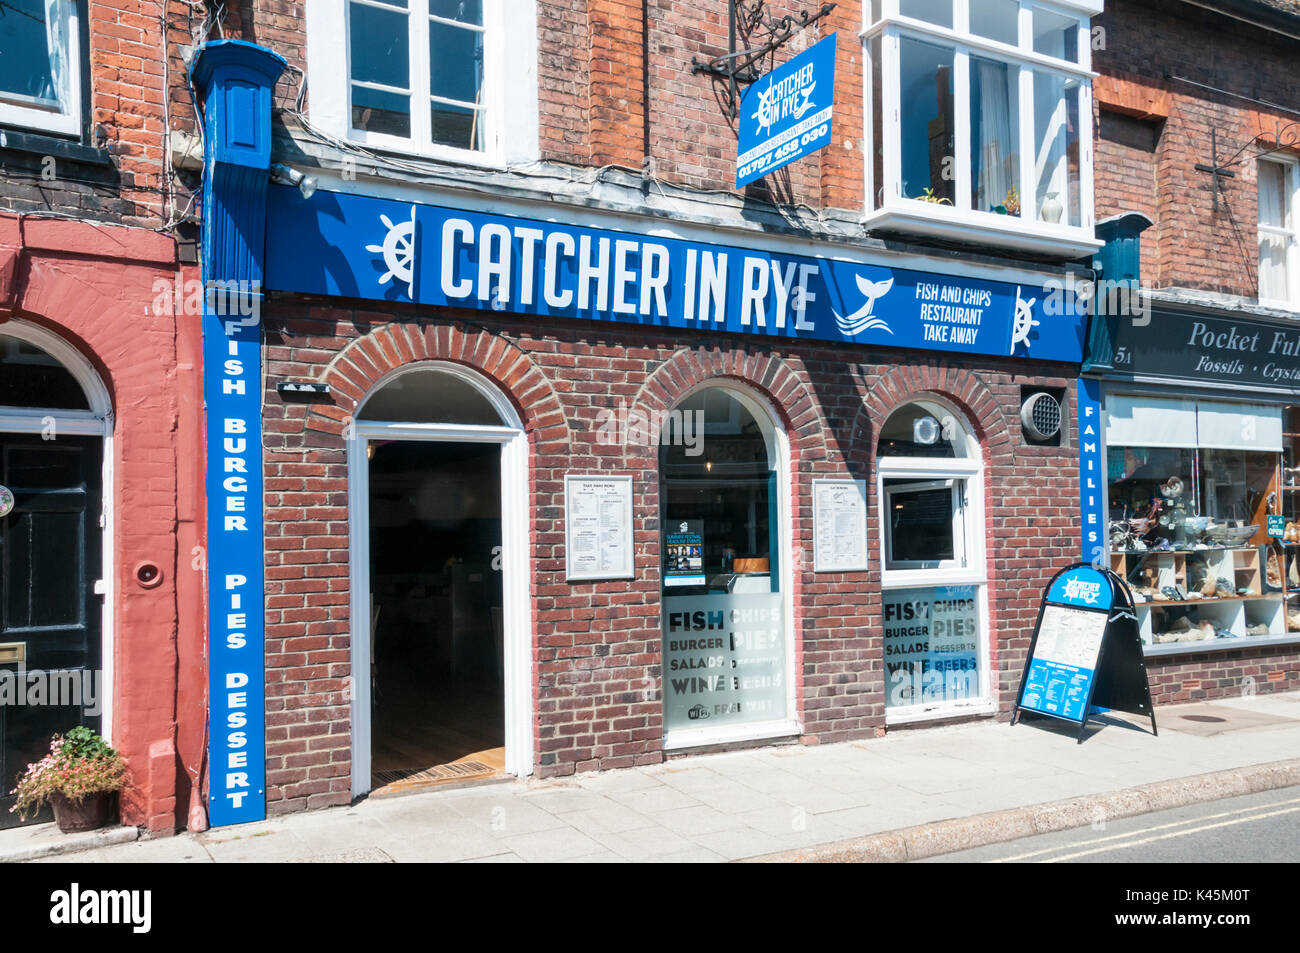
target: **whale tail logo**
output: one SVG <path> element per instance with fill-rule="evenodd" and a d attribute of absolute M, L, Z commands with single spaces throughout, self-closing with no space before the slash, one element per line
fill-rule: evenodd
<path fill-rule="evenodd" d="M 845 336 L 853 337 L 866 330 L 879 329 L 892 334 L 892 330 L 886 321 L 872 314 L 875 302 L 891 290 L 894 283 L 893 277 L 880 281 L 874 282 L 861 275 L 857 275 L 856 280 L 859 290 L 865 298 L 865 303 L 853 314 L 844 317 L 835 311 L 836 325 Z"/>
<path fill-rule="evenodd" d="M 813 107 L 811 96 L 816 84 L 815 80 L 805 88 L 800 90 L 799 93 L 802 97 L 801 101 L 793 110 L 793 118 L 797 119 L 801 119 L 806 112 Z"/>

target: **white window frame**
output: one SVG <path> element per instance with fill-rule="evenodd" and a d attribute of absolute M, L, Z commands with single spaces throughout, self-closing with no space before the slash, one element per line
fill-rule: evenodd
<path fill-rule="evenodd" d="M 483 98 L 484 147 L 481 152 L 432 142 L 429 109 L 415 107 L 414 100 L 433 100 L 419 91 L 429 89 L 428 0 L 409 0 L 409 14 L 410 40 L 411 138 L 353 129 L 351 122 L 351 77 L 349 31 L 350 0 L 312 0 L 306 5 L 307 59 L 310 122 L 325 133 L 379 151 L 400 153 L 438 160 L 498 168 L 536 160 L 540 154 L 538 134 L 537 25 L 536 0 L 483 0 L 484 63 Z M 382 0 L 355 0 L 360 3 L 381 8 L 390 6 Z"/>
<path fill-rule="evenodd" d="M 1103 8 L 1100 2 L 1020 0 L 1018 45 L 1014 46 L 969 32 L 969 0 L 954 0 L 953 29 L 899 15 L 899 0 L 880 0 L 880 19 L 866 23 L 861 33 L 864 62 L 864 178 L 866 201 L 862 223 L 869 229 L 886 228 L 908 231 L 936 238 L 1000 245 L 1029 251 L 1083 255 L 1102 246 L 1095 238 L 1092 99 L 1091 32 L 1089 18 Z M 954 151 L 957 158 L 953 205 L 941 205 L 903 196 L 901 160 L 900 43 L 904 37 L 953 49 Z M 1003 215 L 971 209 L 971 174 L 969 160 L 971 138 L 969 65 L 972 55 L 1018 66 L 1020 176 L 1017 185 L 1022 204 L 1022 216 Z M 1035 70 L 1079 80 L 1080 168 L 1079 184 L 1080 224 L 1052 223 L 1040 220 L 1036 207 L 1033 84 Z M 1033 15 L 1036 8 L 1078 21 L 1077 63 L 1047 56 L 1033 51 Z M 882 182 L 875 182 L 875 158 L 872 42 L 880 38 L 881 96 Z M 871 3 L 864 6 L 864 19 L 871 21 Z"/>
<path fill-rule="evenodd" d="M 0 125 L 65 136 L 79 137 L 82 132 L 82 100 L 83 54 L 81 36 L 81 3 L 77 0 L 67 0 L 64 6 L 68 21 L 66 27 L 68 39 L 67 61 L 68 75 L 68 101 L 66 109 L 61 111 L 42 104 L 32 99 L 0 93 Z"/>
<path fill-rule="evenodd" d="M 953 558 L 948 560 L 900 560 L 893 557 L 892 533 L 886 531 L 881 534 L 885 544 L 885 568 L 892 571 L 941 569 L 946 570 L 962 569 L 969 561 L 969 540 L 967 486 L 965 480 L 959 477 L 923 479 L 892 486 L 882 484 L 884 511 L 887 516 L 892 512 L 892 498 L 893 494 L 943 489 L 949 490 L 951 523 L 954 553 Z"/>
<path fill-rule="evenodd" d="M 1290 223 L 1289 227 L 1268 226 L 1260 223 L 1258 227 L 1259 232 L 1287 240 L 1286 271 L 1289 299 L 1264 298 L 1262 286 L 1257 289 L 1259 300 L 1262 305 L 1283 309 L 1300 311 L 1300 162 L 1289 156 L 1275 154 L 1257 161 L 1261 163 L 1268 162 L 1283 168 L 1285 199 L 1289 204 L 1286 210 L 1286 216 Z"/>
<path fill-rule="evenodd" d="M 979 665 L 979 687 L 976 697 L 954 701 L 929 702 L 903 706 L 885 706 L 886 725 L 892 725 L 960 716 L 989 714 L 997 710 L 992 695 L 984 494 L 985 490 L 984 467 L 980 447 L 966 421 L 945 404 L 964 431 L 963 438 L 971 456 L 961 458 L 877 457 L 876 492 L 881 568 L 882 594 L 890 590 L 950 586 L 973 586 L 977 593 L 979 628 L 978 651 Z M 946 562 L 931 568 L 890 568 L 888 535 L 890 527 L 886 481 L 903 479 L 914 485 L 952 481 L 964 482 L 966 506 L 953 518 L 962 520 L 961 532 L 965 540 L 966 567 L 962 567 Z M 939 403 L 931 396 L 925 396 L 924 402 Z"/>

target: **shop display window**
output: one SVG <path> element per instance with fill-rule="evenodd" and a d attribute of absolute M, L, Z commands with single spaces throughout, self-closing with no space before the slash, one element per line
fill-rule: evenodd
<path fill-rule="evenodd" d="M 878 454 L 883 569 L 882 618 L 886 711 L 892 720 L 942 715 L 950 710 L 973 707 L 987 700 L 982 520 L 978 505 L 982 490 L 982 466 L 977 447 L 961 417 L 937 401 L 921 400 L 900 407 L 882 426 Z"/>
<path fill-rule="evenodd" d="M 1300 612 L 1294 611 L 1297 582 L 1285 578 L 1295 573 L 1289 547 L 1300 542 L 1300 520 L 1291 524 L 1290 540 L 1269 536 L 1269 517 L 1296 520 L 1295 503 L 1284 479 L 1295 453 L 1298 416 L 1290 409 L 1268 404 L 1111 394 L 1107 399 L 1107 456 L 1111 565 L 1133 588 L 1143 643 L 1155 647 L 1198 643 L 1197 647 L 1232 646 L 1251 639 L 1284 637 L 1300 628 Z"/>
<path fill-rule="evenodd" d="M 725 388 L 707 388 L 680 402 L 667 418 L 659 452 L 662 531 L 662 601 L 665 731 L 695 735 L 784 720 L 788 715 L 788 645 L 779 560 L 781 515 L 776 435 L 761 406 Z"/>

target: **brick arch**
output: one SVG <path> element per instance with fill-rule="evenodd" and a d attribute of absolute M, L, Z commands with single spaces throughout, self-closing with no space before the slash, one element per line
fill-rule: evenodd
<path fill-rule="evenodd" d="M 819 445 L 826 426 L 808 384 L 788 363 L 777 354 L 701 345 L 678 350 L 647 377 L 630 406 L 648 415 L 670 410 L 692 389 L 709 382 L 724 383 L 729 380 L 745 384 L 768 400 L 790 438 L 792 452 L 797 458 L 804 449 Z"/>
<path fill-rule="evenodd" d="M 911 401 L 929 396 L 937 396 L 953 404 L 965 416 L 984 452 L 986 465 L 1014 465 L 1011 431 L 1004 414 L 994 394 L 978 376 L 968 370 L 940 364 L 934 365 L 892 367 L 879 376 L 864 398 L 854 423 L 852 453 L 854 460 L 874 460 L 880 428 L 893 412 Z"/>
<path fill-rule="evenodd" d="M 517 409 L 526 432 L 548 444 L 568 444 L 569 428 L 559 400 L 549 380 L 527 353 L 503 336 L 475 326 L 422 324 L 393 322 L 378 327 L 352 341 L 333 358 L 319 379 L 330 386 L 335 403 L 313 405 L 305 426 L 309 429 L 339 435 L 363 399 L 387 373 L 416 362 L 436 360 L 463 365 L 478 371 L 495 383 Z"/>

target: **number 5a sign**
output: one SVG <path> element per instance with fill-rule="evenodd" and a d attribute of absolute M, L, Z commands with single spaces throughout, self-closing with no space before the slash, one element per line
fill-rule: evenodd
<path fill-rule="evenodd" d="M 834 94 L 836 34 L 832 34 L 750 86 L 741 101 L 736 184 L 739 188 L 821 148 L 830 143 Z"/>

